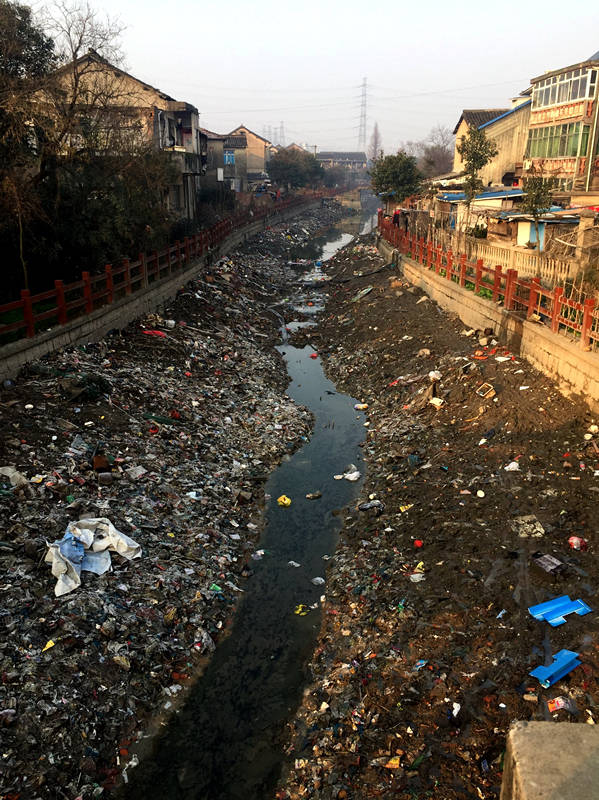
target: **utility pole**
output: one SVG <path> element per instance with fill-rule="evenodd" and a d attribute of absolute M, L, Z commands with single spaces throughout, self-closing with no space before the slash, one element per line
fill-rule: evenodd
<path fill-rule="evenodd" d="M 365 151 L 366 147 L 367 110 L 367 78 L 364 76 L 361 88 L 360 119 L 358 139 L 358 150 Z"/>

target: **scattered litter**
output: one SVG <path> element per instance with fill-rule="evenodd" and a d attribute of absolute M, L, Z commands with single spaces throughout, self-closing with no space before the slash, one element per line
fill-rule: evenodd
<path fill-rule="evenodd" d="M 374 500 L 364 502 L 358 505 L 358 509 L 361 511 L 367 511 L 372 509 L 376 511 L 376 516 L 380 516 L 385 510 L 385 505 L 379 500 Z"/>
<path fill-rule="evenodd" d="M 553 663 L 548 666 L 538 666 L 528 674 L 538 679 L 540 683 L 544 688 L 548 688 L 581 664 L 577 653 L 566 649 L 562 649 L 552 657 Z"/>
<path fill-rule="evenodd" d="M 351 300 L 352 304 L 358 301 L 367 295 L 373 290 L 373 286 L 368 286 L 357 293 Z"/>
<path fill-rule="evenodd" d="M 557 627 L 565 623 L 567 615 L 574 613 L 580 616 L 590 613 L 592 609 L 580 599 L 571 601 L 568 595 L 564 595 L 554 599 L 528 608 L 529 613 L 536 619 L 548 622 L 553 627 Z"/>
<path fill-rule="evenodd" d="M 588 546 L 587 540 L 581 537 L 575 536 L 570 536 L 568 539 L 568 543 L 571 549 L 579 551 L 586 551 Z"/>
<path fill-rule="evenodd" d="M 563 709 L 567 710 L 570 714 L 577 714 L 578 710 L 575 702 L 570 698 L 562 696 L 557 697 L 547 701 L 547 706 L 549 713 L 553 713 Z"/>
<path fill-rule="evenodd" d="M 81 571 L 85 570 L 101 575 L 111 568 L 110 550 L 129 560 L 141 557 L 141 547 L 133 540 L 116 529 L 108 518 L 91 518 L 69 523 L 62 539 L 49 544 L 45 559 L 52 567 L 52 573 L 57 579 L 55 595 L 59 597 L 81 586 Z"/>
<path fill-rule="evenodd" d="M 509 463 L 504 467 L 504 470 L 509 472 L 520 471 L 520 466 L 518 462 L 517 461 L 513 461 Z"/>
<path fill-rule="evenodd" d="M 545 531 L 541 523 L 535 515 L 526 515 L 512 519 L 510 524 L 513 531 L 521 538 L 538 538 L 544 536 Z"/>

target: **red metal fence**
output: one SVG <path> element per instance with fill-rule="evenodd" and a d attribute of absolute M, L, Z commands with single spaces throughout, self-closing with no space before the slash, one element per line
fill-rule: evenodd
<path fill-rule="evenodd" d="M 79 316 L 93 311 L 182 271 L 190 264 L 228 237 L 231 233 L 249 224 L 313 200 L 331 196 L 340 192 L 334 190 L 316 192 L 287 200 L 278 200 L 272 209 L 257 209 L 251 215 L 248 210 L 232 216 L 195 235 L 188 237 L 165 248 L 148 254 L 140 253 L 136 260 L 124 259 L 120 265 L 107 264 L 103 272 L 96 274 L 84 271 L 80 280 L 66 285 L 62 280 L 55 280 L 53 289 L 33 295 L 27 290 L 22 290 L 20 299 L 0 306 L 0 343 L 7 340 L 4 334 L 12 334 L 11 339 L 35 336 L 36 332 L 57 324 L 62 325 Z M 2 316 L 17 317 L 14 321 L 1 322 Z"/>
<path fill-rule="evenodd" d="M 599 343 L 599 309 L 595 310 L 596 300 L 591 297 L 579 302 L 565 296 L 563 287 L 548 289 L 542 286 L 538 278 L 520 278 L 516 269 L 504 269 L 501 264 L 491 267 L 484 265 L 481 258 L 474 262 L 468 261 L 465 254 L 456 254 L 421 238 L 409 235 L 395 226 L 379 212 L 378 227 L 382 237 L 404 254 L 441 276 L 496 303 L 501 303 L 505 309 L 521 313 L 528 320 L 534 315 L 557 333 L 568 335 L 579 340 L 584 350 L 596 349 Z"/>

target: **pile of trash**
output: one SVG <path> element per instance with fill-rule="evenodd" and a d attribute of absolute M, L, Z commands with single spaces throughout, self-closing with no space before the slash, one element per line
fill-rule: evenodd
<path fill-rule="evenodd" d="M 258 253 L 267 257 L 287 255 L 289 251 L 307 244 L 318 233 L 332 226 L 344 217 L 356 215 L 358 211 L 342 206 L 334 201 L 324 206 L 303 212 L 301 217 L 296 218 L 267 227 L 265 231 L 253 237 L 247 250 L 254 254 Z"/>
<path fill-rule="evenodd" d="M 226 631 L 251 566 L 262 523 L 265 480 L 279 461 L 310 436 L 311 415 L 286 397 L 287 375 L 283 361 L 273 346 L 279 337 L 280 317 L 270 307 L 292 275 L 283 258 L 265 258 L 250 245 L 219 261 L 181 289 L 161 314 L 149 315 L 95 343 L 66 349 L 33 363 L 0 393 L 0 499 L 2 584 L 0 717 L 3 725 L 2 786 L 8 797 L 57 797 L 97 797 L 112 787 L 132 761 L 128 747 L 142 735 L 147 718 L 174 710 L 189 683 Z M 320 217 L 311 211 L 307 219 L 294 224 L 311 231 Z M 291 222 L 275 233 L 283 241 Z"/>
<path fill-rule="evenodd" d="M 597 580 L 595 507 L 599 483 L 599 425 L 580 400 L 563 398 L 552 381 L 536 372 L 493 332 L 468 330 L 395 272 L 367 276 L 383 259 L 360 261 L 345 250 L 330 264 L 335 286 L 319 328 L 306 333 L 336 385 L 366 406 L 364 457 L 369 466 L 361 498 L 346 513 L 341 543 L 328 563 L 326 605 L 320 644 L 310 664 L 312 678 L 296 717 L 289 725 L 288 760 L 276 798 L 438 797 L 447 800 L 499 798 L 507 729 L 514 720 L 550 720 L 596 724 L 599 719 L 598 617 Z"/>

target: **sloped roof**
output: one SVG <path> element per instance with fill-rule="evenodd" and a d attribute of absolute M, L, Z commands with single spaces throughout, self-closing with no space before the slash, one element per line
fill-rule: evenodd
<path fill-rule="evenodd" d="M 465 121 L 468 126 L 477 128 L 486 123 L 506 113 L 510 109 L 506 108 L 500 108 L 498 109 L 464 109 L 453 131 L 454 136 L 456 134 L 462 121 Z"/>
<path fill-rule="evenodd" d="M 305 149 L 305 148 L 298 144 L 294 142 L 293 142 L 282 149 L 290 150 L 294 149 L 295 150 L 299 150 L 303 152 L 310 152 Z"/>
<path fill-rule="evenodd" d="M 254 136 L 255 136 L 268 144 L 273 144 L 269 140 L 262 136 L 261 136 L 250 129 L 245 125 L 241 124 L 231 131 L 229 135 L 234 135 L 239 133 L 240 129 L 243 129 Z"/>
<path fill-rule="evenodd" d="M 174 98 L 159 89 L 132 75 L 116 65 L 114 65 L 92 48 L 89 48 L 87 52 L 73 61 L 64 64 L 55 70 L 55 74 L 59 74 L 70 71 L 74 64 L 80 65 L 86 62 L 94 62 L 109 70 L 132 79 L 145 88 L 154 91 L 164 100 L 176 102 Z"/>
<path fill-rule="evenodd" d="M 590 56 L 588 60 L 591 61 L 599 61 L 599 50 Z"/>
<path fill-rule="evenodd" d="M 219 134 L 204 128 L 200 127 L 200 132 L 206 135 L 207 139 L 212 140 L 225 140 L 228 136 L 224 134 Z"/>

